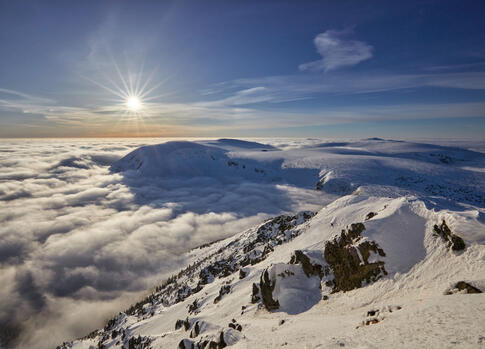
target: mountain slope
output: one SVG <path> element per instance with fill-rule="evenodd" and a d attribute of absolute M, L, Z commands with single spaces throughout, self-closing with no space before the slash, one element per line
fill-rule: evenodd
<path fill-rule="evenodd" d="M 186 255 L 188 266 L 169 279 L 146 298 L 109 321 L 104 329 L 95 331 L 85 338 L 64 344 L 62 348 L 87 348 L 91 346 L 109 348 L 213 348 L 322 347 L 400 348 L 419 347 L 485 347 L 485 293 L 478 293 L 485 288 L 485 231 L 482 190 L 484 180 L 463 166 L 483 166 L 483 157 L 479 153 L 415 144 L 397 144 L 376 140 L 367 140 L 359 143 L 327 144 L 287 152 L 274 149 L 262 153 L 260 148 L 226 140 L 232 148 L 228 150 L 219 144 L 168 145 L 177 149 L 168 156 L 179 161 L 181 149 L 202 149 L 195 159 L 211 163 L 211 155 L 219 157 L 222 168 L 235 158 L 273 164 L 272 172 L 287 168 L 319 169 L 321 179 L 312 183 L 325 195 L 339 193 L 340 197 L 318 211 L 279 216 L 229 238 L 189 251 Z M 143 151 L 125 157 L 130 165 L 117 170 L 138 170 L 130 167 L 133 159 L 151 162 L 145 167 L 160 170 L 159 163 Z M 194 175 L 219 175 L 211 166 L 202 165 Z M 138 175 L 169 175 L 164 172 L 143 172 L 143 164 Z M 398 181 L 404 170 L 409 181 Z"/>
<path fill-rule="evenodd" d="M 151 348 L 177 347 L 183 339 L 187 344 L 208 342 L 220 343 L 221 333 L 225 343 L 241 347 L 269 347 L 273 346 L 300 347 L 302 339 L 310 346 L 363 345 L 369 347 L 424 345 L 438 346 L 447 336 L 463 345 L 476 345 L 483 331 L 485 298 L 483 294 L 471 295 L 465 294 L 445 295 L 445 291 L 461 280 L 484 289 L 485 247 L 476 241 L 484 238 L 485 233 L 473 211 L 458 214 L 428 211 L 422 201 L 412 197 L 388 198 L 346 196 L 325 207 L 314 216 L 308 213 L 274 219 L 231 238 L 190 252 L 193 264 L 152 295 L 145 303 L 118 317 L 113 325 L 96 334 L 93 339 L 73 342 L 75 348 L 101 343 L 108 347 L 119 347 L 123 342 L 120 334 L 112 339 L 113 331 L 123 331 L 126 339 L 137 337 L 149 339 Z M 382 261 L 385 270 L 375 281 L 363 279 L 360 286 L 342 291 L 328 282 L 337 279 L 326 252 L 333 238 L 341 238 L 341 230 L 348 232 L 353 222 L 362 222 L 365 227 L 358 241 L 351 241 L 348 246 L 358 247 L 364 242 L 376 242 L 384 254 L 370 252 L 366 263 L 362 254 L 357 257 L 362 265 Z M 465 251 L 453 251 L 442 237 L 435 234 L 433 227 L 444 219 L 456 235 L 465 239 Z M 306 264 L 301 260 L 290 262 L 296 251 L 302 251 L 313 266 L 321 265 L 323 276 L 305 274 Z M 275 284 L 269 296 L 280 305 L 270 307 L 264 293 L 271 289 L 271 283 Z M 415 332 L 418 327 L 429 333 L 417 338 Z M 394 331 L 399 338 L 388 338 L 386 331 Z M 229 327 L 230 322 L 242 326 L 242 331 Z M 269 283 L 264 280 L 264 273 L 269 272 Z M 188 321 L 188 331 L 184 329 L 183 320 Z M 370 212 L 378 213 L 366 221 Z M 181 327 L 175 330 L 178 319 Z"/>

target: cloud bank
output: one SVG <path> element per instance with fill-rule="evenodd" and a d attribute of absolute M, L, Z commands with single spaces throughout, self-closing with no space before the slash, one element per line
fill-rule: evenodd
<path fill-rule="evenodd" d="M 274 215 L 306 209 L 315 209 L 321 205 L 322 198 L 313 191 L 285 185 L 244 182 L 238 183 L 222 183 L 212 178 L 194 178 L 190 180 L 138 180 L 109 172 L 109 165 L 136 147 L 150 143 L 160 143 L 160 139 L 136 140 L 52 141 L 2 140 L 0 146 L 0 280 L 2 286 L 0 293 L 0 336 L 13 339 L 20 330 L 20 335 L 15 342 L 18 347 L 50 348 L 66 340 L 84 335 L 133 301 L 149 288 L 158 284 L 167 276 L 186 262 L 180 258 L 181 253 L 204 243 L 229 236 Z"/>

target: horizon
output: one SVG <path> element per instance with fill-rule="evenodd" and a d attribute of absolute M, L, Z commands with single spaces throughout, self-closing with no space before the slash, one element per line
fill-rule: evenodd
<path fill-rule="evenodd" d="M 0 58 L 0 138 L 213 137 L 320 137 L 445 138 L 482 139 L 485 132 L 485 45 L 481 37 L 485 27 L 481 14 L 485 8 L 481 1 L 417 1 L 403 4 L 375 1 L 363 3 L 309 2 L 302 3 L 266 1 L 225 2 L 215 1 L 202 4 L 195 1 L 137 2 L 95 1 L 51 3 L 13 2 L 2 0 L 0 4 L 0 43 L 3 48 Z"/>

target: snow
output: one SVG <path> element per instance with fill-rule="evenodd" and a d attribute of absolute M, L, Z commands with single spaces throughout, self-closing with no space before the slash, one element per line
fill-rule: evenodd
<path fill-rule="evenodd" d="M 272 183 L 290 188 L 314 189 L 313 194 L 327 197 L 327 203 L 314 214 L 301 214 L 267 221 L 210 245 L 188 251 L 183 257 L 192 267 L 178 273 L 176 281 L 153 293 L 153 298 L 143 306 L 141 311 L 126 316 L 127 321 L 99 334 L 96 340 L 79 340 L 72 343 L 72 348 L 86 348 L 101 340 L 108 348 L 120 348 L 123 342 L 102 338 L 113 330 L 123 329 L 129 338 L 139 335 L 151 339 L 151 348 L 175 348 L 183 339 L 189 345 L 206 340 L 219 341 L 221 331 L 226 345 L 235 348 L 376 348 L 443 347 L 472 348 L 485 346 L 485 294 L 444 293 L 460 280 L 485 290 L 485 154 L 455 147 L 377 139 L 313 144 L 286 148 L 236 140 L 215 141 L 173 142 L 138 148 L 112 165 L 111 170 L 128 177 L 155 178 L 181 177 L 189 180 L 203 176 L 222 181 L 242 181 Z M 374 241 L 386 254 L 370 253 L 368 263 L 384 262 L 386 273 L 373 281 L 364 281 L 359 289 L 335 292 L 328 283 L 335 275 L 331 272 L 322 276 L 305 274 L 302 264 L 289 264 L 297 249 L 309 257 L 310 262 L 324 269 L 330 265 L 324 258 L 327 242 L 337 238 L 354 223 L 363 223 L 366 229 L 352 242 L 362 266 L 364 258 L 357 245 Z M 464 239 L 466 249 L 453 252 L 441 237 L 434 234 L 433 226 L 445 220 L 453 233 Z M 274 286 L 272 297 L 279 302 L 279 308 L 268 311 L 261 300 L 261 276 L 266 270 Z M 191 330 L 175 329 L 175 322 L 189 318 Z M 258 300 L 252 302 L 253 284 L 259 287 Z M 198 308 L 189 314 L 188 308 L 197 299 Z M 224 286 L 231 290 L 215 302 Z M 189 336 L 198 320 L 199 333 Z M 229 327 L 230 323 L 241 324 L 242 331 Z M 240 279 L 239 269 L 247 274 Z M 377 214 L 367 220 L 370 212 Z"/>

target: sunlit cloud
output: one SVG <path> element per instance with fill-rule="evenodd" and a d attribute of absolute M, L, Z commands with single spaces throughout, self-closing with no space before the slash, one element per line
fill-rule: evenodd
<path fill-rule="evenodd" d="M 299 70 L 323 71 L 327 72 L 333 70 L 346 66 L 352 66 L 369 59 L 373 57 L 373 47 L 365 42 L 354 40 L 344 39 L 353 32 L 350 30 L 345 30 L 341 31 L 333 30 L 328 30 L 323 33 L 318 34 L 314 39 L 314 43 L 318 52 L 322 57 L 323 59 L 299 65 Z"/>

